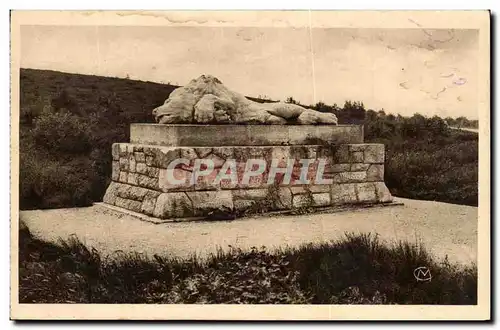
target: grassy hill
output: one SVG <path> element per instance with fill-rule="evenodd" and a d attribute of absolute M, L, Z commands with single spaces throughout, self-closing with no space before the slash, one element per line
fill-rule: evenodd
<path fill-rule="evenodd" d="M 20 78 L 20 98 L 21 119 L 23 123 L 28 123 L 32 112 L 34 118 L 40 110 L 38 107 L 53 103 L 55 110 L 65 107 L 69 110 L 83 116 L 96 112 L 100 104 L 106 101 L 111 101 L 120 107 L 124 118 L 141 122 L 154 122 L 150 111 L 163 103 L 177 86 L 172 85 L 116 78 L 66 73 L 54 71 L 29 69 L 21 69 Z"/>
<path fill-rule="evenodd" d="M 173 90 L 179 86 L 125 79 L 67 73 L 43 70 L 20 69 L 20 203 L 21 209 L 85 206 L 101 200 L 110 181 L 111 171 L 111 144 L 115 142 L 126 142 L 129 138 L 129 124 L 135 122 L 154 122 L 151 111 L 165 101 Z M 386 182 L 392 193 L 397 196 L 450 202 L 477 206 L 478 139 L 477 134 L 449 129 L 444 120 L 438 117 L 428 118 L 417 114 L 412 117 L 387 115 L 381 111 L 365 110 L 361 102 L 346 101 L 343 107 L 327 105 L 321 102 L 306 107 L 319 111 L 336 113 L 340 123 L 365 123 L 365 142 L 380 142 L 386 144 Z M 270 102 L 257 98 L 250 98 L 258 102 Z M 287 102 L 297 103 L 290 97 Z"/>

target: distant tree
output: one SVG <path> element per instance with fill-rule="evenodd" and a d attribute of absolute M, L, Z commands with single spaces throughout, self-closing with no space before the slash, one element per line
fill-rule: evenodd
<path fill-rule="evenodd" d="M 372 109 L 370 109 L 366 111 L 365 115 L 365 119 L 368 121 L 375 121 L 377 118 L 377 112 Z"/>
<path fill-rule="evenodd" d="M 449 117 L 447 117 L 444 119 L 447 124 L 452 127 L 455 126 L 455 120 L 451 117 L 447 116 Z"/>
<path fill-rule="evenodd" d="M 292 97 L 288 97 L 285 101 L 285 103 L 293 104 L 297 104 L 297 101 Z"/>
<path fill-rule="evenodd" d="M 463 116 L 461 116 L 455 119 L 455 123 L 456 127 L 461 128 L 466 126 L 468 122 L 467 118 Z"/>
<path fill-rule="evenodd" d="M 363 103 L 354 101 L 355 102 L 348 100 L 344 103 L 343 109 L 340 111 L 342 112 L 344 116 L 346 116 L 355 122 L 359 122 L 364 120 L 366 111 Z"/>
<path fill-rule="evenodd" d="M 447 124 L 443 119 L 436 115 L 431 118 L 427 120 L 426 127 L 427 129 L 432 135 L 437 136 L 445 136 L 449 135 L 449 128 Z"/>

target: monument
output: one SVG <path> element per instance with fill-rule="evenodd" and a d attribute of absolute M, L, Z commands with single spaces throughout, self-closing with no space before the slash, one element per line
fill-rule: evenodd
<path fill-rule="evenodd" d="M 112 147 L 112 181 L 102 201 L 117 208 L 163 220 L 202 218 L 219 218 L 274 211 L 286 211 L 305 208 L 391 203 L 393 199 L 384 182 L 384 144 L 363 144 L 363 125 L 338 125 L 336 116 L 331 113 L 322 113 L 296 105 L 281 102 L 269 103 L 258 103 L 228 89 L 215 77 L 202 75 L 188 84 L 173 91 L 163 105 L 152 111 L 157 124 L 130 124 L 130 143 L 115 143 Z"/>

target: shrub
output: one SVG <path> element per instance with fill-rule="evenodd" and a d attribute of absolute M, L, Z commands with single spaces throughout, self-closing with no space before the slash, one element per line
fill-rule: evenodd
<path fill-rule="evenodd" d="M 46 111 L 34 120 L 35 126 L 31 131 L 33 138 L 37 145 L 43 147 L 53 153 L 59 153 L 74 154 L 85 153 L 91 150 L 90 126 L 90 122 L 84 120 L 79 117 L 68 112 L 56 112 Z"/>
<path fill-rule="evenodd" d="M 93 187 L 94 183 L 97 179 L 87 159 L 83 158 L 78 158 L 66 163 L 63 163 L 41 157 L 34 158 L 26 153 L 22 153 L 21 158 L 22 168 L 20 172 L 20 206 L 22 209 L 41 208 L 56 208 L 72 206 L 87 206 L 92 204 Z"/>
<path fill-rule="evenodd" d="M 385 164 L 385 181 L 392 194 L 396 196 L 418 199 L 432 200 L 478 206 L 478 136 L 474 133 L 450 130 L 443 119 L 436 117 L 428 118 L 418 114 L 411 117 L 392 116 L 370 110 L 367 113 L 365 128 L 365 141 L 385 144 L 386 151 Z"/>

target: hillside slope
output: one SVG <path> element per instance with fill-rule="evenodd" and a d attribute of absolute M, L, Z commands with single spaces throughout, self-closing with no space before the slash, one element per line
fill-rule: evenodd
<path fill-rule="evenodd" d="M 48 103 L 52 100 L 60 100 L 60 107 L 67 106 L 80 114 L 88 114 L 96 111 L 97 105 L 104 100 L 109 100 L 119 105 L 127 119 L 142 122 L 153 122 L 151 111 L 163 103 L 177 86 L 173 85 L 116 78 L 68 73 L 47 70 L 21 69 L 20 76 L 20 92 L 21 120 L 24 114 L 29 113 L 41 103 Z"/>

